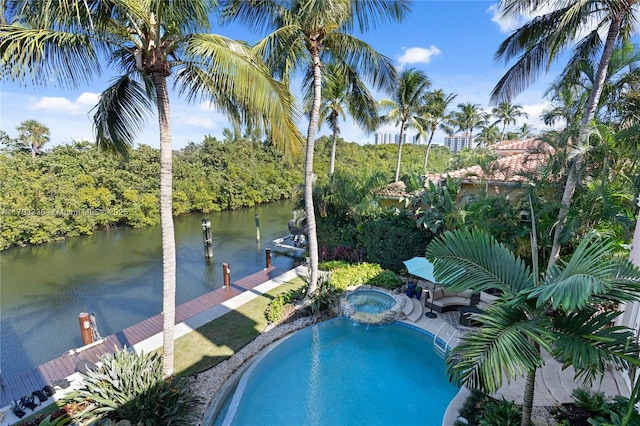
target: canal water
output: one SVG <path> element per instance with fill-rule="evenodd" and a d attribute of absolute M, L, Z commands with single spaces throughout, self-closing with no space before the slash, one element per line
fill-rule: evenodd
<path fill-rule="evenodd" d="M 119 229 L 97 232 L 92 236 L 72 238 L 40 246 L 8 249 L 0 252 L 0 368 L 5 379 L 61 355 L 69 349 L 82 346 L 78 318 L 80 312 L 95 312 L 100 335 L 107 336 L 160 313 L 162 305 L 161 231 L 159 226 L 140 229 Z M 176 305 L 223 286 L 222 263 L 229 263 L 232 281 L 259 271 L 265 267 L 265 249 L 272 247 L 272 240 L 287 234 L 287 222 L 292 216 L 292 202 L 286 201 L 239 210 L 182 216 L 175 219 L 177 266 Z M 211 221 L 214 256 L 212 260 L 205 260 L 201 221 L 205 217 Z M 272 253 L 272 265 L 287 270 L 294 266 L 292 258 Z M 256 243 L 255 214 L 259 217 L 261 241 Z"/>

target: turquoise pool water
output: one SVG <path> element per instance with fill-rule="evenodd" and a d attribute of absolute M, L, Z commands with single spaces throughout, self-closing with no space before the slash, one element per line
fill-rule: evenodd
<path fill-rule="evenodd" d="M 376 290 L 357 290 L 350 294 L 346 298 L 349 303 L 356 311 L 374 314 L 379 314 L 392 308 L 396 303 L 394 298 L 387 294 Z"/>
<path fill-rule="evenodd" d="M 413 327 L 400 323 L 394 323 L 382 326 L 370 326 L 352 322 L 342 316 L 304 329 L 294 334 L 255 361 L 239 381 L 235 393 L 212 424 L 219 425 L 412 425 L 420 424 L 440 425 L 446 408 L 459 390 L 448 382 L 444 372 L 444 361 L 433 352 L 433 337 Z"/>

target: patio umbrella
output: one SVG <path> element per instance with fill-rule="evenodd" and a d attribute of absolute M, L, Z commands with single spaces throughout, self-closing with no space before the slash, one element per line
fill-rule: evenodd
<path fill-rule="evenodd" d="M 404 261 L 403 262 L 407 269 L 408 273 L 417 277 L 424 279 L 433 283 L 435 283 L 435 278 L 433 274 L 433 264 L 423 257 L 412 257 L 414 258 Z"/>

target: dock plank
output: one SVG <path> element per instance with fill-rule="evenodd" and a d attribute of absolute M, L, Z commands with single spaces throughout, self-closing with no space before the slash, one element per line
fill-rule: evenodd
<path fill-rule="evenodd" d="M 129 347 L 157 334 L 162 332 L 163 326 L 162 314 L 158 314 L 106 337 L 103 343 L 83 350 L 73 355 L 67 354 L 42 364 L 32 369 L 3 381 L 0 390 L 0 407 L 4 407 L 10 404 L 12 400 L 18 399 L 52 382 L 69 376 L 76 372 L 76 364 L 83 359 L 95 363 L 105 354 L 114 352 L 114 350 Z M 214 290 L 176 307 L 176 323 L 183 322 L 224 302 L 247 291 L 251 291 L 258 285 L 268 281 L 282 273 L 278 268 L 263 269 L 256 273 L 232 282 L 229 287 L 224 287 Z"/>

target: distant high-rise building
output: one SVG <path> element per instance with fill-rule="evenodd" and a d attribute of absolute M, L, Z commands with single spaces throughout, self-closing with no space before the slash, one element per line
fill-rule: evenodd
<path fill-rule="evenodd" d="M 450 136 L 445 137 L 444 145 L 449 148 L 452 153 L 456 153 L 460 151 L 465 148 L 473 148 L 473 138 L 467 133 L 463 133 L 462 135 L 458 135 Z"/>
<path fill-rule="evenodd" d="M 379 132 L 374 135 L 374 141 L 375 145 L 388 144 L 398 144 L 399 138 L 399 134 Z M 407 142 L 407 137 L 406 132 L 403 136 L 403 144 Z"/>

